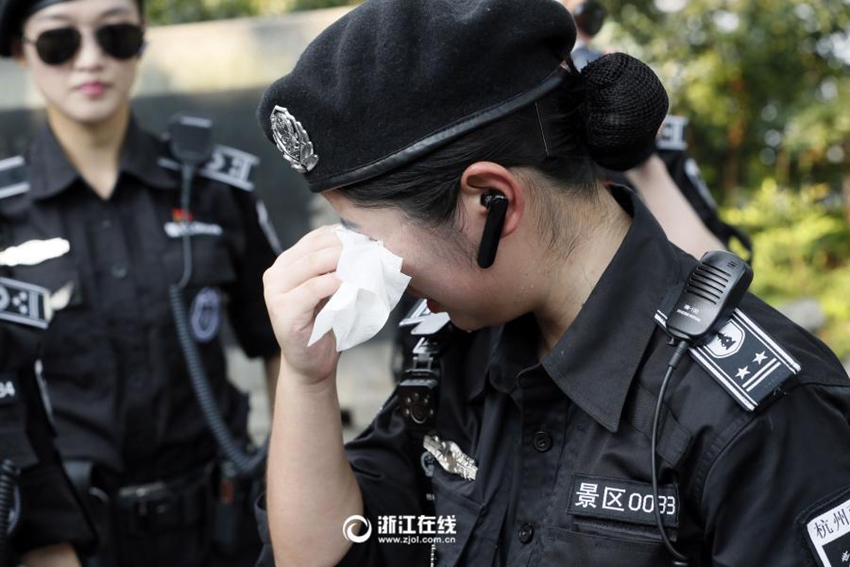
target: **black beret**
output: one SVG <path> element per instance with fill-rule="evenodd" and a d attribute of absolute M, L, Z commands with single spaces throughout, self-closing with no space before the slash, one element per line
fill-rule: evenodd
<path fill-rule="evenodd" d="M 575 43 L 576 29 L 569 12 L 557 0 L 368 0 L 329 27 L 309 45 L 290 74 L 278 80 L 266 92 L 258 109 L 258 119 L 268 138 L 273 141 L 296 170 L 303 172 L 311 190 L 317 192 L 361 182 L 388 172 L 417 159 L 460 136 L 530 104 L 557 88 L 569 73 L 561 65 Z"/>
<path fill-rule="evenodd" d="M 0 57 L 12 57 L 12 40 L 21 35 L 23 22 L 32 14 L 51 5 L 72 0 L 0 0 Z M 143 0 L 135 0 L 141 13 L 143 11 Z"/>

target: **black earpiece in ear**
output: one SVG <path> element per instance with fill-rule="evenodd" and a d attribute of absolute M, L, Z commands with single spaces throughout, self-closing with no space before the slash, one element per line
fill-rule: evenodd
<path fill-rule="evenodd" d="M 509 202 L 507 198 L 503 195 L 494 191 L 491 191 L 481 196 L 481 203 L 486 207 L 488 211 L 483 233 L 479 248 L 477 259 L 478 266 L 484 269 L 489 268 L 494 263 L 500 240 Z"/>

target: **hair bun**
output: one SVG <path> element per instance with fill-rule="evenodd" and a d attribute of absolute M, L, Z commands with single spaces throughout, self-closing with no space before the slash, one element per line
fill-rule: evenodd
<path fill-rule="evenodd" d="M 619 171 L 625 171 L 643 162 L 655 150 L 655 137 L 667 113 L 669 102 L 666 91 L 657 76 L 647 65 L 635 58 L 621 53 L 613 53 L 601 57 L 588 64 L 581 73 L 585 89 L 585 139 L 591 156 L 600 166 Z"/>

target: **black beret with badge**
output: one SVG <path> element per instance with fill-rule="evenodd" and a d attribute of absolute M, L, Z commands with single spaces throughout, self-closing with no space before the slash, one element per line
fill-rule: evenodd
<path fill-rule="evenodd" d="M 317 193 L 373 178 L 419 158 L 452 140 L 533 102 L 561 85 L 566 71 L 560 66 L 575 42 L 576 32 L 572 16 L 556 0 L 368 0 L 331 25 L 305 50 L 293 71 L 270 86 L 258 109 L 258 119 L 266 133 L 296 170 L 303 172 L 311 190 Z"/>
<path fill-rule="evenodd" d="M 605 55 L 579 73 L 565 62 L 576 40 L 575 20 L 557 0 L 368 0 L 326 29 L 305 50 L 292 72 L 275 82 L 266 92 L 258 108 L 258 119 L 265 133 L 294 169 L 302 173 L 313 193 L 335 189 L 373 179 L 419 159 L 467 133 L 498 120 L 537 101 L 562 86 L 583 91 L 584 136 L 592 159 L 607 168 L 625 170 L 642 162 L 654 149 L 654 138 L 668 108 L 667 95 L 654 73 L 637 59 L 621 54 Z"/>

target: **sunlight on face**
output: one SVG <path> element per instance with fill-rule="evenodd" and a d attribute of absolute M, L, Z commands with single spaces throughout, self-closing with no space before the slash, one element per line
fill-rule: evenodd
<path fill-rule="evenodd" d="M 139 58 L 135 57 L 122 61 L 107 55 L 95 41 L 95 30 L 102 25 L 122 23 L 141 24 L 141 16 L 134 0 L 73 0 L 54 4 L 35 13 L 24 24 L 23 32 L 25 39 L 19 59 L 30 71 L 34 82 L 44 97 L 49 109 L 59 112 L 72 120 L 86 124 L 96 124 L 106 121 L 126 106 L 135 77 Z M 76 27 L 82 35 L 82 43 L 76 55 L 68 62 L 58 65 L 46 65 L 39 57 L 32 42 L 43 32 L 64 27 Z"/>

